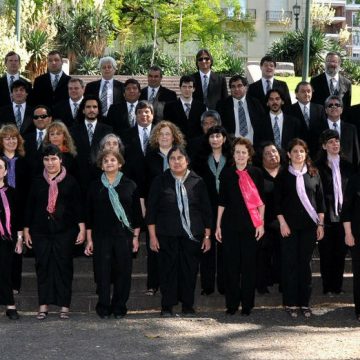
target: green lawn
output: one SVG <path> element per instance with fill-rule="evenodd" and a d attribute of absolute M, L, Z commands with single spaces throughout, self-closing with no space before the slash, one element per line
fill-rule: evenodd
<path fill-rule="evenodd" d="M 277 79 L 285 81 L 288 85 L 289 89 L 291 93 L 294 93 L 294 90 L 297 84 L 297 83 L 301 81 L 301 77 L 280 77 L 276 76 Z M 352 88 L 352 105 L 359 104 L 360 102 L 360 85 L 353 85 Z"/>

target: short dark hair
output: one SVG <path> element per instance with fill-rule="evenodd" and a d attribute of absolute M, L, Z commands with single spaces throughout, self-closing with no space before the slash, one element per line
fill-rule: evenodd
<path fill-rule="evenodd" d="M 199 68 L 198 63 L 198 59 L 200 58 L 203 53 L 207 54 L 207 55 L 210 59 L 211 64 L 210 67 L 212 67 L 213 63 L 213 58 L 209 50 L 205 49 L 201 49 L 197 52 L 196 57 L 196 66 L 198 70 Z"/>
<path fill-rule="evenodd" d="M 314 91 L 312 86 L 310 82 L 304 81 L 299 82 L 296 86 L 295 91 L 295 93 L 298 93 L 301 86 L 306 86 L 310 85 L 312 90 L 313 91 Z"/>
<path fill-rule="evenodd" d="M 340 138 L 338 131 L 330 129 L 326 129 L 328 130 L 325 130 L 321 133 L 319 138 L 320 144 L 325 145 L 329 140 L 334 138 L 339 140 Z"/>
<path fill-rule="evenodd" d="M 68 84 L 71 83 L 73 83 L 78 82 L 82 88 L 85 88 L 85 84 L 83 80 L 81 78 L 71 77 L 69 80 Z"/>
<path fill-rule="evenodd" d="M 53 50 L 48 53 L 48 57 L 54 55 L 59 55 L 60 58 L 62 58 L 62 57 L 61 53 L 57 50 Z"/>
<path fill-rule="evenodd" d="M 26 81 L 19 79 L 13 82 L 11 86 L 11 93 L 15 89 L 23 87 L 28 95 L 29 91 L 29 85 Z"/>
<path fill-rule="evenodd" d="M 58 146 L 51 144 L 44 146 L 42 150 L 42 156 L 41 154 L 42 159 L 47 156 L 58 156 L 60 160 L 61 158 L 62 160 L 62 153 Z"/>
<path fill-rule="evenodd" d="M 183 83 L 188 83 L 192 82 L 194 87 L 195 87 L 195 80 L 192 76 L 188 75 L 184 75 L 182 76 L 181 76 L 179 84 L 180 88 L 181 87 Z"/>
<path fill-rule="evenodd" d="M 265 63 L 263 62 L 272 62 L 276 68 L 276 62 L 275 58 L 269 55 L 267 55 L 263 57 L 260 62 L 260 66 L 261 66 Z"/>
<path fill-rule="evenodd" d="M 271 94 L 276 92 L 277 93 L 278 93 L 282 101 L 285 102 L 285 98 L 284 94 L 281 89 L 276 88 L 272 88 L 274 89 L 270 89 L 266 94 L 265 97 L 265 103 L 267 103 Z"/>
<path fill-rule="evenodd" d="M 136 85 L 140 93 L 141 91 L 141 87 L 139 81 L 137 81 L 137 80 L 133 78 L 130 78 L 126 80 L 124 84 L 124 89 L 126 88 L 128 84 L 132 84 Z"/>
<path fill-rule="evenodd" d="M 231 88 L 232 83 L 233 83 L 240 80 L 244 86 L 247 86 L 248 84 L 247 78 L 240 75 L 236 75 L 232 76 L 229 80 L 229 88 Z"/>
<path fill-rule="evenodd" d="M 34 111 L 38 109 L 42 108 L 40 109 L 45 109 L 47 113 L 47 114 L 49 117 L 52 116 L 51 110 L 48 106 L 40 104 L 36 106 L 35 107 L 33 110 L 33 114 L 36 112 Z"/>
<path fill-rule="evenodd" d="M 113 155 L 118 161 L 121 165 L 125 165 L 125 161 L 123 156 L 121 152 L 119 152 L 112 150 L 104 150 L 99 152 L 96 162 L 98 167 L 101 168 L 102 166 L 102 162 L 105 157 L 109 155 Z"/>
<path fill-rule="evenodd" d="M 159 67 L 160 66 L 154 65 L 149 68 L 148 73 L 151 71 L 159 71 L 160 73 L 161 78 L 163 76 L 163 72 L 161 68 Z"/>
<path fill-rule="evenodd" d="M 12 51 L 8 52 L 5 56 L 5 63 L 6 63 L 8 58 L 11 56 L 17 55 L 19 62 L 21 61 L 20 57 L 19 53 L 18 55 L 15 51 Z"/>
<path fill-rule="evenodd" d="M 167 155 L 167 157 L 168 163 L 173 152 L 178 151 L 183 155 L 184 155 L 188 163 L 190 162 L 190 159 L 188 155 L 185 147 L 181 145 L 174 145 L 169 151 Z"/>
<path fill-rule="evenodd" d="M 135 114 L 137 114 L 137 111 L 141 109 L 144 109 L 149 108 L 152 114 L 154 114 L 154 108 L 152 104 L 148 101 L 146 100 L 142 100 L 140 101 L 139 101 L 135 108 Z"/>

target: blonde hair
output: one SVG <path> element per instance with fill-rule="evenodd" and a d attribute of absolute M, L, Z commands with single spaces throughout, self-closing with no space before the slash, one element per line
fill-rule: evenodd
<path fill-rule="evenodd" d="M 46 134 L 43 141 L 43 145 L 44 147 L 50 144 L 49 135 L 52 130 L 57 130 L 62 132 L 64 136 L 64 141 L 60 149 L 63 152 L 69 152 L 71 155 L 76 156 L 77 154 L 76 148 L 73 140 L 66 125 L 61 121 L 56 120 L 49 124 L 46 129 Z"/>
<path fill-rule="evenodd" d="M 25 156 L 24 144 L 24 140 L 20 134 L 20 133 L 16 125 L 12 124 L 4 124 L 0 129 L 0 152 L 4 153 L 4 150 L 3 139 L 8 136 L 17 138 L 17 144 L 16 153 L 22 157 Z"/>

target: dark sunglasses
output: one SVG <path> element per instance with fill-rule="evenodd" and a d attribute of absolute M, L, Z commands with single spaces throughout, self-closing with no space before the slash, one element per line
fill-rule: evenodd
<path fill-rule="evenodd" d="M 46 114 L 42 114 L 44 115 L 33 115 L 33 119 L 35 120 L 40 119 L 44 119 L 48 117 L 48 115 Z"/>
<path fill-rule="evenodd" d="M 209 57 L 201 57 L 197 59 L 198 62 L 207 61 L 211 60 L 210 59 Z"/>
<path fill-rule="evenodd" d="M 338 108 L 342 106 L 338 103 L 332 103 L 334 104 L 329 104 L 328 103 L 327 108 L 335 108 L 333 107 Z"/>

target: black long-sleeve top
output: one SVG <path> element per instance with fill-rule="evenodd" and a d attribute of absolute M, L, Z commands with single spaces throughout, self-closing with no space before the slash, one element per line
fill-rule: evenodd
<path fill-rule="evenodd" d="M 349 179 L 345 193 L 342 211 L 341 214 L 341 222 L 351 222 L 351 229 L 354 236 L 358 239 L 360 235 L 360 174 L 358 173 L 354 175 Z"/>
<path fill-rule="evenodd" d="M 86 225 L 87 229 L 91 229 L 94 234 L 110 235 L 110 236 L 123 234 L 128 230 L 118 219 L 113 209 L 109 196 L 108 190 L 102 183 L 100 178 L 91 183 L 88 193 L 87 202 L 87 208 Z M 120 202 L 124 210 L 131 227 L 134 229 L 140 227 L 142 219 L 142 217 L 139 194 L 135 182 L 124 176 L 123 176 L 115 189 L 118 194 Z"/>
<path fill-rule="evenodd" d="M 326 162 L 320 162 L 316 164 L 319 171 L 322 183 L 323 190 L 326 208 L 325 217 L 325 223 L 338 222 L 340 221 L 340 216 L 335 214 L 335 208 L 334 189 L 333 184 L 332 171 Z M 345 194 L 347 184 L 349 179 L 353 173 L 353 166 L 349 162 L 344 159 L 340 159 L 340 163 L 341 183 L 342 187 L 343 195 Z"/>
<path fill-rule="evenodd" d="M 237 231 L 253 229 L 254 227 L 239 186 L 239 178 L 236 172 L 236 165 L 223 170 L 220 180 L 219 205 L 225 208 L 223 213 L 221 226 L 230 228 Z M 245 168 L 253 181 L 260 195 L 261 199 L 264 199 L 263 191 L 264 187 L 264 180 L 260 169 L 249 165 Z"/>
<path fill-rule="evenodd" d="M 161 175 L 155 178 L 151 186 L 148 198 L 146 220 L 148 225 L 156 225 L 156 231 L 157 235 L 170 236 L 188 236 L 182 226 L 181 220 L 176 197 L 175 181 L 169 169 Z M 212 220 L 211 206 L 205 183 L 196 173 L 191 170 L 184 183 L 187 193 L 189 205 L 189 211 L 191 226 L 191 231 L 194 236 L 203 236 L 206 228 L 211 228 Z"/>
<path fill-rule="evenodd" d="M 71 175 L 67 175 L 62 181 L 58 183 L 58 194 L 55 213 L 50 215 L 46 209 L 48 204 L 48 197 L 49 185 L 42 175 L 38 175 L 34 180 L 30 190 L 25 213 L 25 227 L 30 228 L 30 233 L 47 234 L 64 232 L 73 228 L 77 228 L 79 223 L 85 222 L 81 200 L 80 188 L 76 181 Z"/>
<path fill-rule="evenodd" d="M 276 215 L 283 215 L 290 228 L 299 230 L 316 225 L 305 209 L 301 202 L 296 190 L 296 176 L 292 175 L 288 170 L 284 169 L 277 177 L 275 183 L 275 211 Z M 323 192 L 320 175 L 316 174 L 312 176 L 307 172 L 304 176 L 305 190 L 310 202 L 317 213 L 325 213 L 325 205 Z"/>

